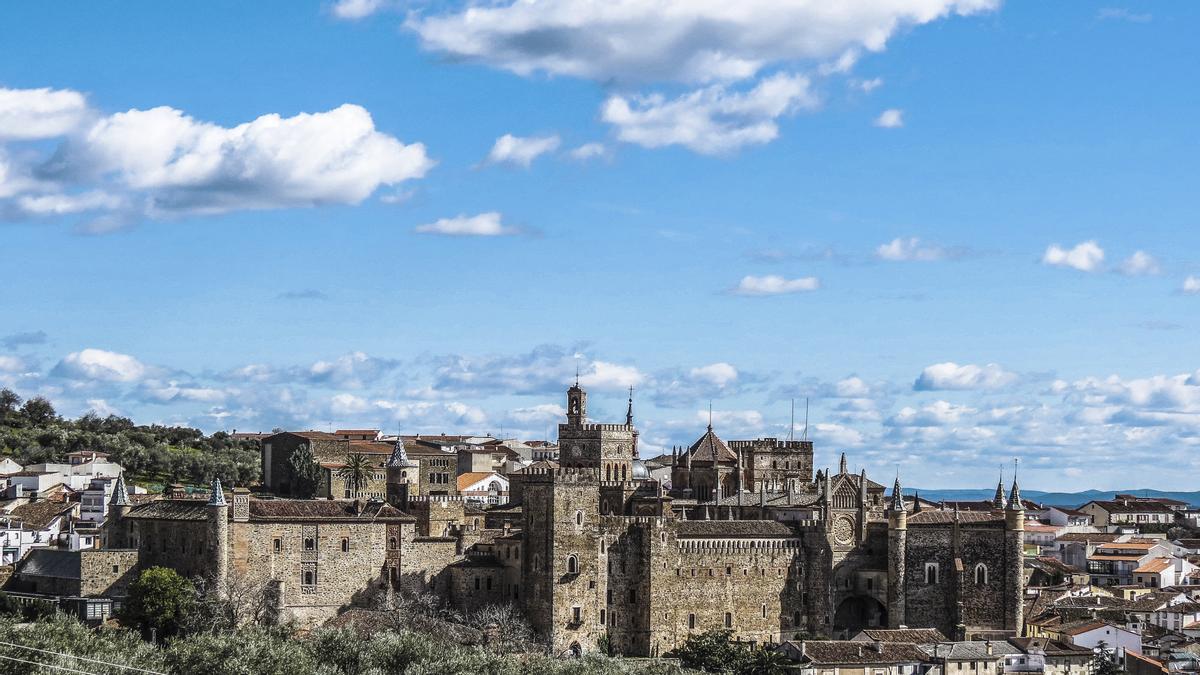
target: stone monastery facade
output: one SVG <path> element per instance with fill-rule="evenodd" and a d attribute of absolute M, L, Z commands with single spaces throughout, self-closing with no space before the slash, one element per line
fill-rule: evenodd
<path fill-rule="evenodd" d="M 639 458 L 631 403 L 624 424 L 597 424 L 586 419 L 587 394 L 576 384 L 567 391 L 567 420 L 559 426 L 560 465 L 511 474 L 513 503 L 481 508 L 449 495 L 410 495 L 410 463 L 401 439 L 387 462 L 387 501 L 257 499 L 241 488 L 226 495 L 216 483 L 209 500 L 162 500 L 131 507 L 122 481 L 114 492 L 106 546 L 137 550 L 139 566 L 164 565 L 223 584 L 240 578 L 272 586 L 281 616 L 314 624 L 383 590 L 436 594 L 463 611 L 499 603 L 516 603 L 557 653 L 592 651 L 604 641 L 625 655 L 663 655 L 697 632 L 725 628 L 737 639 L 763 644 L 811 636 L 844 637 L 871 626 L 936 628 L 957 640 L 1020 635 L 1022 626 L 1024 514 L 1015 480 L 1007 499 L 1000 485 L 991 512 L 922 511 L 902 498 L 898 478 L 890 494 L 863 473 L 849 473 L 844 454 L 838 471 L 814 471 L 812 442 L 765 439 L 724 443 L 710 427 L 690 448 L 674 450 L 670 484 L 653 480 Z"/>

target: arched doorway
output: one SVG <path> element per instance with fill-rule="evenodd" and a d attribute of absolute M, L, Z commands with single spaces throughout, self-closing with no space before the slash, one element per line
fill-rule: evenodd
<path fill-rule="evenodd" d="M 834 628 L 835 636 L 841 636 L 845 639 L 852 637 L 860 631 L 866 628 L 882 627 L 887 625 L 887 611 L 883 604 L 876 599 L 868 596 L 855 595 L 844 599 L 837 607 L 834 618 Z"/>
<path fill-rule="evenodd" d="M 572 658 L 578 658 L 582 656 L 582 650 L 581 645 L 577 642 L 573 642 L 570 646 L 568 650 L 568 655 Z"/>

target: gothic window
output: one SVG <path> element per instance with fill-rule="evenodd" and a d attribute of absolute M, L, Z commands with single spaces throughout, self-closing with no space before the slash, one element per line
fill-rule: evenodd
<path fill-rule="evenodd" d="M 986 585 L 988 582 L 988 571 L 986 565 L 980 563 L 976 565 L 974 573 L 975 575 L 975 585 Z"/>
<path fill-rule="evenodd" d="M 577 526 L 582 526 L 583 522 L 583 513 L 581 510 L 576 512 L 575 519 Z"/>
<path fill-rule="evenodd" d="M 578 558 L 573 554 L 568 556 L 567 561 L 567 574 L 578 574 Z"/>
<path fill-rule="evenodd" d="M 280 553 L 282 550 L 282 538 L 274 538 L 273 543 L 273 549 L 275 553 Z"/>
<path fill-rule="evenodd" d="M 312 538 L 305 538 L 304 543 L 304 549 L 310 551 L 315 549 L 315 540 Z"/>
<path fill-rule="evenodd" d="M 341 551 L 344 553 L 348 553 L 350 549 L 350 542 L 349 538 L 341 538 Z"/>
<path fill-rule="evenodd" d="M 938 563 L 935 562 L 925 563 L 925 583 L 930 585 L 939 583 L 939 570 Z"/>
<path fill-rule="evenodd" d="M 390 550 L 397 550 L 397 541 L 395 537 L 390 537 L 388 545 Z"/>

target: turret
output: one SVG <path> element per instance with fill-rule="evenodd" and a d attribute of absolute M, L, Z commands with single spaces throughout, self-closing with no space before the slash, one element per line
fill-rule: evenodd
<path fill-rule="evenodd" d="M 567 390 L 567 420 L 569 425 L 578 427 L 584 424 L 587 418 L 586 407 L 587 393 L 580 387 L 577 376 L 575 384 Z"/>
<path fill-rule="evenodd" d="M 210 497 L 207 503 L 207 519 L 212 571 L 211 580 L 216 591 L 220 595 L 224 595 L 228 573 L 229 541 L 229 508 L 219 478 L 213 477 Z"/>
<path fill-rule="evenodd" d="M 132 507 L 128 494 L 123 474 L 118 475 L 114 487 L 113 493 L 108 505 L 108 519 L 104 525 L 105 533 L 105 539 L 109 548 L 124 548 L 129 546 L 127 531 L 128 525 L 123 521 Z"/>
<path fill-rule="evenodd" d="M 1023 630 L 1024 576 L 1024 511 L 1016 476 L 1014 471 L 1014 478 L 1005 513 L 1006 536 L 1005 603 L 1005 628 L 1013 631 L 1020 636 Z"/>
<path fill-rule="evenodd" d="M 893 487 L 888 515 L 888 549 L 887 553 L 888 575 L 887 597 L 888 601 L 888 623 L 890 628 L 898 628 L 906 623 L 906 582 L 907 512 L 898 475 Z"/>
<path fill-rule="evenodd" d="M 1002 475 L 1001 478 L 998 482 L 992 504 L 992 508 L 994 512 L 1004 511 L 1006 507 L 1006 503 L 1004 495 L 1003 480 Z"/>
<path fill-rule="evenodd" d="M 407 456 L 403 438 L 398 435 L 393 450 L 386 463 L 385 469 L 386 475 L 386 494 L 388 503 L 395 507 L 406 511 L 408 507 L 409 487 L 419 468 L 416 462 L 411 461 Z"/>
<path fill-rule="evenodd" d="M 839 468 L 839 474 L 848 474 L 848 467 L 847 460 L 845 452 L 841 453 Z"/>

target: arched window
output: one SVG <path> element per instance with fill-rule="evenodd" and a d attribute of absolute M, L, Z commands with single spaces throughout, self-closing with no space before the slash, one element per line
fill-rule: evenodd
<path fill-rule="evenodd" d="M 396 550 L 397 546 L 397 541 L 395 537 L 391 537 L 390 539 L 389 537 L 389 549 L 392 550 Z"/>
<path fill-rule="evenodd" d="M 305 538 L 304 542 L 304 546 L 305 550 L 315 550 L 315 540 L 312 538 Z"/>
<path fill-rule="evenodd" d="M 605 464 L 605 480 L 609 482 L 612 478 L 611 469 L 611 465 Z"/>
<path fill-rule="evenodd" d="M 578 558 L 573 554 L 568 556 L 567 561 L 567 570 L 568 574 L 578 574 L 579 571 L 578 566 Z"/>
<path fill-rule="evenodd" d="M 938 583 L 938 571 L 939 573 L 938 563 L 934 562 L 925 563 L 925 583 L 930 585 Z"/>
<path fill-rule="evenodd" d="M 583 513 L 581 510 L 576 512 L 575 518 L 577 526 L 582 526 L 583 522 Z"/>
<path fill-rule="evenodd" d="M 626 480 L 626 466 L 622 464 L 620 473 L 621 475 L 621 479 L 622 481 Z"/>
<path fill-rule="evenodd" d="M 975 585 L 986 585 L 988 582 L 988 571 L 986 565 L 980 563 L 975 566 Z"/>

